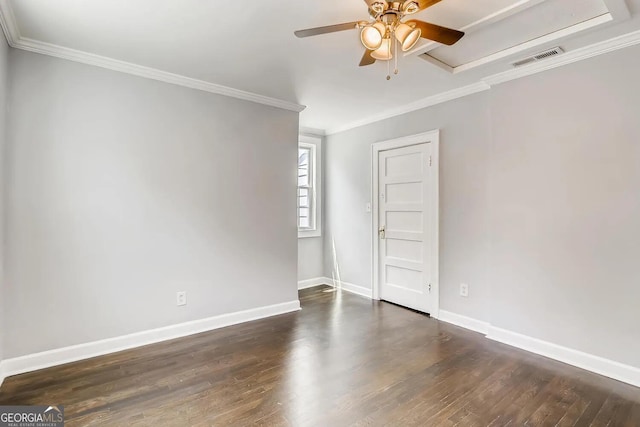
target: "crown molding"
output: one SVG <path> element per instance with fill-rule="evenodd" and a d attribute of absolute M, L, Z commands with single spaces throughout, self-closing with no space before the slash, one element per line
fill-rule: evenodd
<path fill-rule="evenodd" d="M 450 65 L 433 56 L 426 52 L 418 56 L 420 58 L 438 67 L 451 74 L 457 74 L 463 72 L 518 54 L 546 44 L 553 43 L 567 37 L 584 31 L 588 29 L 603 25 L 612 22 L 614 18 L 611 13 L 606 13 L 601 15 L 571 26 L 513 46 L 461 65 L 455 66 Z"/>
<path fill-rule="evenodd" d="M 638 30 L 581 48 L 567 52 L 557 57 L 548 59 L 544 61 L 536 62 L 526 66 L 510 70 L 487 77 L 483 79 L 486 83 L 492 86 L 545 71 L 604 54 L 621 49 L 639 44 L 640 42 L 640 30 Z"/>
<path fill-rule="evenodd" d="M 466 33 L 474 32 L 494 23 L 500 21 L 526 9 L 533 7 L 547 0 L 518 0 L 513 3 L 499 10 L 457 29 Z M 426 41 L 419 43 L 419 45 L 405 53 L 404 56 L 421 55 L 439 47 L 443 45 L 434 41 Z M 607 1 L 621 1 L 619 0 L 604 0 Z"/>
<path fill-rule="evenodd" d="M 86 52 L 39 41 L 20 36 L 19 30 L 9 0 L 0 0 L 0 23 L 8 43 L 11 47 L 37 53 L 125 73 L 145 78 L 207 92 L 239 99 L 300 113 L 304 110 L 306 106 L 291 102 L 245 91 L 156 69 Z"/>
<path fill-rule="evenodd" d="M 373 116 L 350 123 L 346 125 L 326 130 L 327 135 L 339 133 L 344 131 L 390 118 L 446 102 L 490 89 L 489 85 L 482 81 L 438 94 L 410 103 L 400 107 L 394 108 Z"/>
<path fill-rule="evenodd" d="M 322 137 L 326 136 L 326 133 L 324 129 L 320 129 L 301 126 L 299 129 L 299 134 L 304 135 L 306 135 L 318 137 Z"/>
<path fill-rule="evenodd" d="M 304 111 L 305 106 L 290 102 L 224 86 L 160 70 L 89 53 L 21 37 L 15 43 L 14 47 L 19 49 L 95 66 L 168 83 L 203 91 L 248 101 L 297 112 Z"/>
<path fill-rule="evenodd" d="M 435 42 L 427 42 L 409 51 L 405 55 L 414 55 L 441 68 L 447 72 L 454 74 L 466 71 L 530 49 L 550 42 L 554 42 L 586 30 L 610 23 L 614 21 L 618 23 L 629 19 L 631 15 L 625 0 L 602 0 L 606 6 L 607 12 L 570 26 L 541 36 L 458 66 L 451 66 L 429 55 L 429 51 L 443 45 Z M 464 32 L 469 33 L 506 18 L 514 14 L 537 5 L 548 0 L 520 0 L 515 3 L 488 16 L 459 29 Z"/>
<path fill-rule="evenodd" d="M 618 50 L 640 44 L 640 30 L 628 33 L 581 48 L 576 49 L 565 53 L 560 56 L 485 77 L 480 82 L 431 96 L 399 108 L 391 109 L 371 117 L 352 122 L 342 126 L 327 130 L 326 134 L 331 135 L 400 115 L 477 93 L 481 91 L 487 90 L 496 85 L 542 72 Z"/>
<path fill-rule="evenodd" d="M 456 67 L 451 67 L 454 74 L 467 71 L 472 69 L 528 50 L 545 45 L 584 31 L 593 28 L 612 22 L 614 18 L 609 12 L 577 24 L 542 36 L 492 54 Z"/>
<path fill-rule="evenodd" d="M 0 0 L 0 26 L 1 26 L 8 44 L 12 47 L 15 47 L 15 43 L 19 38 L 19 32 L 17 24 L 13 10 L 10 5 L 9 0 Z"/>
<path fill-rule="evenodd" d="M 258 103 L 296 112 L 302 112 L 306 106 L 228 87 L 114 59 L 21 37 L 9 0 L 0 0 L 0 23 L 8 43 L 12 47 L 122 72 L 181 86 Z M 310 133 L 321 136 L 334 134 L 372 123 L 418 110 L 491 89 L 492 86 L 545 71 L 635 45 L 640 44 L 640 30 L 638 30 L 568 52 L 558 57 L 488 76 L 476 83 L 444 92 L 362 119 L 324 131 L 319 129 L 301 128 L 301 133 Z M 622 6 L 610 13 L 628 18 L 628 9 Z M 620 0 L 607 0 L 608 4 Z"/>

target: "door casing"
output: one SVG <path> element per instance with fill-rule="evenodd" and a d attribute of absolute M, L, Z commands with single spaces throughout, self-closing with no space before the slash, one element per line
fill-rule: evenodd
<path fill-rule="evenodd" d="M 431 246 L 431 267 L 432 275 L 431 290 L 433 301 L 433 307 L 430 316 L 439 319 L 439 197 L 439 130 L 434 130 L 424 133 L 372 143 L 371 161 L 372 169 L 371 179 L 372 183 L 372 227 L 371 232 L 373 247 L 372 255 L 373 261 L 372 282 L 372 299 L 380 300 L 379 267 L 379 242 L 378 238 L 379 220 L 379 209 L 378 196 L 379 192 L 378 165 L 379 152 L 383 151 L 425 143 L 433 144 L 431 148 L 431 166 L 433 170 L 433 190 L 431 194 L 432 199 L 430 204 L 432 211 L 430 227 L 432 239 Z"/>

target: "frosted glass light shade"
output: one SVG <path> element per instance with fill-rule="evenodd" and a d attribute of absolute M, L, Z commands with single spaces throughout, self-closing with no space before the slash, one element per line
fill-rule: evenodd
<path fill-rule="evenodd" d="M 413 14 L 419 11 L 419 6 L 417 2 L 413 1 L 406 1 L 404 5 L 403 6 L 403 10 L 404 14 Z"/>
<path fill-rule="evenodd" d="M 370 50 L 378 49 L 381 45 L 386 31 L 385 25 L 381 22 L 375 22 L 374 24 L 365 26 L 361 31 L 361 41 L 364 47 Z"/>
<path fill-rule="evenodd" d="M 402 23 L 396 27 L 395 32 L 395 36 L 400 43 L 402 51 L 407 51 L 414 47 L 421 35 L 421 30 L 410 26 L 406 24 Z"/>
<path fill-rule="evenodd" d="M 385 9 L 387 5 L 387 1 L 374 1 L 370 6 L 371 10 L 372 10 L 377 14 L 382 13 Z"/>
<path fill-rule="evenodd" d="M 380 47 L 372 52 L 371 51 L 371 56 L 377 60 L 389 60 L 393 58 L 391 50 L 391 39 L 387 38 L 388 39 L 384 39 Z"/>

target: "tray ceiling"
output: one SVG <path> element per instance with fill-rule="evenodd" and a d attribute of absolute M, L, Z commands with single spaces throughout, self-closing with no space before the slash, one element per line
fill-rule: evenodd
<path fill-rule="evenodd" d="M 188 78 L 190 87 L 218 85 L 307 106 L 301 115 L 301 126 L 322 129 L 337 129 L 417 103 L 424 99 L 472 85 L 489 76 L 509 70 L 512 62 L 547 48 L 561 46 L 567 52 L 640 29 L 640 0 L 445 0 L 417 15 L 418 19 L 468 31 L 458 46 L 444 47 L 426 41 L 400 59 L 400 74 L 386 82 L 386 65 L 380 62 L 364 69 L 357 66 L 363 51 L 357 31 L 348 31 L 305 39 L 294 38 L 293 30 L 368 18 L 363 0 L 280 0 L 269 2 L 225 2 L 204 2 L 200 0 L 55 0 L 0 0 L 5 26 L 15 26 L 16 47 L 121 70 L 129 64 Z M 434 63 L 421 60 L 426 52 Z M 110 66 L 115 60 L 120 67 Z"/>

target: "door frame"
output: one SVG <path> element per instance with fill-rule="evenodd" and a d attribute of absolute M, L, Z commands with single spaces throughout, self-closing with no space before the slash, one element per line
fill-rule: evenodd
<path fill-rule="evenodd" d="M 431 221 L 430 225 L 432 240 L 431 248 L 432 252 L 431 267 L 433 278 L 431 291 L 433 298 L 433 308 L 430 314 L 432 318 L 439 318 L 439 309 L 440 305 L 439 296 L 439 150 L 440 130 L 436 129 L 431 131 L 399 138 L 372 143 L 371 154 L 371 176 L 372 226 L 371 230 L 373 266 L 372 276 L 373 280 L 372 287 L 372 298 L 380 301 L 379 264 L 379 243 L 378 239 L 379 219 L 379 210 L 378 195 L 379 191 L 378 166 L 379 153 L 383 151 L 426 143 L 432 144 L 431 149 L 431 166 L 434 172 L 432 176 L 433 180 L 433 190 L 431 194 Z"/>

